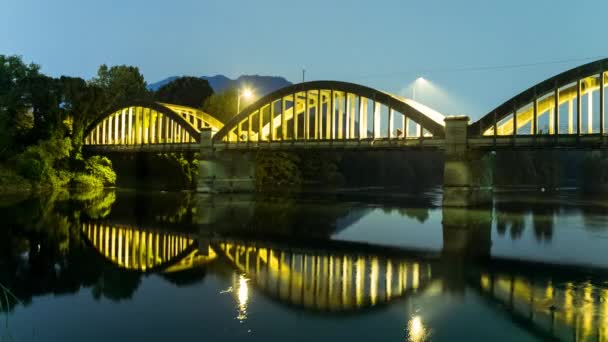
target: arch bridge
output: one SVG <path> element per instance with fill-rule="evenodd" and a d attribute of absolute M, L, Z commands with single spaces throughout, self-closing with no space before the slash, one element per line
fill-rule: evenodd
<path fill-rule="evenodd" d="M 605 106 L 608 59 L 603 59 L 571 69 L 532 86 L 489 112 L 476 122 L 470 123 L 467 116 L 446 116 L 418 102 L 357 84 L 335 81 L 314 81 L 288 86 L 265 96 L 250 105 L 225 124 L 198 109 L 153 102 L 136 102 L 115 109 L 92 124 L 85 134 L 85 150 L 97 152 L 175 152 L 186 151 L 199 152 L 200 166 L 198 190 L 202 192 L 253 191 L 255 174 L 251 154 L 225 155 L 225 151 L 256 151 L 262 149 L 297 150 L 389 149 L 404 150 L 413 149 L 442 150 L 445 155 L 444 188 L 444 206 L 466 206 L 487 203 L 490 199 L 491 183 L 484 181 L 484 164 L 481 160 L 485 152 L 503 149 L 598 149 L 606 147 Z"/>
<path fill-rule="evenodd" d="M 130 103 L 118 106 L 96 120 L 86 129 L 84 136 L 84 149 L 94 152 L 132 152 L 136 151 L 153 152 L 175 152 L 193 150 L 198 150 L 201 129 L 205 128 L 215 132 L 219 131 L 224 126 L 221 122 L 212 116 L 198 109 L 178 105 L 149 101 L 134 101 Z"/>
<path fill-rule="evenodd" d="M 401 148 L 409 146 L 440 148 L 444 132 L 444 115 L 415 101 L 353 83 L 333 81 L 315 81 L 288 86 L 263 97 L 243 110 L 225 125 L 211 115 L 193 108 L 156 102 L 135 102 L 120 106 L 92 123 L 85 132 L 85 149 L 99 151 L 150 151 L 167 150 L 171 151 L 198 150 L 202 131 L 210 131 L 206 137 L 211 139 L 215 149 L 239 149 L 282 148 L 289 149 L 301 147 L 316 148 Z"/>

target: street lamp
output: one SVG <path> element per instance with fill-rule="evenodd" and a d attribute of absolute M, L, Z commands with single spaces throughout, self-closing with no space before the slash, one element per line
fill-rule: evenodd
<path fill-rule="evenodd" d="M 422 77 L 420 76 L 413 82 L 412 89 L 412 100 L 416 102 L 416 86 L 419 84 L 423 84 L 427 81 Z M 421 128 L 420 124 L 417 123 L 415 126 L 415 133 L 417 137 L 421 137 Z M 406 132 L 406 136 L 408 135 L 409 125 L 409 123 L 407 123 Z"/>
<path fill-rule="evenodd" d="M 244 97 L 245 99 L 249 99 L 253 97 L 253 94 L 251 90 L 252 89 L 246 88 L 242 89 L 238 89 L 237 100 L 237 110 L 236 114 L 238 115 L 240 111 L 240 103 L 241 97 Z"/>

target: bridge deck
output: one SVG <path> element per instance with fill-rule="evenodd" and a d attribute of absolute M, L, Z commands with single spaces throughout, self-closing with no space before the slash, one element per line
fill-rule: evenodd
<path fill-rule="evenodd" d="M 302 140 L 284 141 L 242 142 L 217 142 L 212 145 L 216 151 L 229 150 L 238 150 L 242 151 L 253 150 L 304 150 L 308 149 L 329 150 L 374 150 L 381 149 L 390 150 L 413 149 L 436 150 L 442 149 L 444 145 L 444 138 L 439 138 L 423 137 L 425 138 L 405 139 L 371 139 L 333 140 L 318 140 L 310 141 Z M 150 144 L 128 145 L 87 145 L 83 146 L 84 150 L 90 152 L 150 152 L 159 153 L 182 152 L 198 152 L 200 148 L 200 144 L 196 143 L 176 144 Z"/>
<path fill-rule="evenodd" d="M 445 146 L 445 139 L 439 138 L 426 137 L 413 139 L 357 139 L 336 141 L 328 140 L 322 140 L 308 141 L 304 140 L 261 142 L 217 142 L 212 145 L 216 151 L 231 150 L 243 151 L 258 150 L 390 150 L 401 150 L 405 149 L 418 150 L 443 150 Z M 578 149 L 583 150 L 608 148 L 608 135 L 596 134 L 577 135 L 573 134 L 561 134 L 557 135 L 528 135 L 506 136 L 487 136 L 469 137 L 468 142 L 468 148 L 488 150 L 528 149 Z M 170 144 L 109 145 L 86 145 L 82 147 L 86 152 L 104 153 L 108 152 L 129 153 L 139 152 L 160 153 L 185 152 L 197 152 L 201 149 L 199 143 L 174 143 Z"/>
<path fill-rule="evenodd" d="M 608 148 L 608 135 L 596 134 L 577 135 L 575 134 L 559 134 L 557 135 L 533 135 L 501 136 L 490 136 L 472 137 L 468 139 L 468 147 L 473 148 L 492 150 L 519 149 L 577 149 L 581 150 L 590 149 L 599 149 Z"/>

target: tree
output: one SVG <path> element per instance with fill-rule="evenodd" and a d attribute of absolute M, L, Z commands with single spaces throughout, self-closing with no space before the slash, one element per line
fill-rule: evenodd
<path fill-rule="evenodd" d="M 105 110 L 106 100 L 103 89 L 94 83 L 88 84 L 85 80 L 78 78 L 62 76 L 59 80 L 62 96 L 62 106 L 66 112 L 68 117 L 70 134 L 72 137 L 76 146 L 82 145 L 84 130 Z"/>
<path fill-rule="evenodd" d="M 31 84 L 30 80 L 39 76 L 39 66 L 35 64 L 25 65 L 20 56 L 10 56 L 0 55 L 0 158 L 4 158 L 13 153 L 16 147 L 21 144 L 19 143 L 33 126 L 33 118 L 31 118 L 32 100 L 32 95 L 30 89 Z M 26 122 L 31 122 L 28 124 L 23 124 Z"/>
<path fill-rule="evenodd" d="M 98 76 L 91 81 L 92 84 L 98 86 L 103 90 L 105 97 L 105 110 L 109 110 L 112 108 L 129 101 L 146 99 L 150 99 L 150 93 L 148 92 L 144 78 L 137 67 L 123 65 L 108 67 L 104 64 L 99 67 L 98 72 Z"/>
<path fill-rule="evenodd" d="M 202 109 L 224 123 L 226 123 L 237 114 L 237 102 L 238 90 L 235 88 L 230 88 L 222 92 L 211 96 L 205 101 Z M 251 103 L 245 99 L 241 98 L 241 110 Z"/>
<path fill-rule="evenodd" d="M 154 94 L 154 99 L 157 101 L 187 106 L 195 108 L 201 108 L 206 100 L 213 95 L 213 90 L 210 86 L 207 80 L 195 77 L 184 76 L 176 79 L 160 87 Z"/>
<path fill-rule="evenodd" d="M 58 80 L 42 74 L 31 76 L 27 81 L 27 83 L 34 123 L 33 128 L 28 135 L 28 143 L 35 143 L 41 140 L 46 140 L 54 136 L 61 138 L 65 133 L 63 122 L 65 118 L 65 112 L 61 106 L 61 89 Z"/>

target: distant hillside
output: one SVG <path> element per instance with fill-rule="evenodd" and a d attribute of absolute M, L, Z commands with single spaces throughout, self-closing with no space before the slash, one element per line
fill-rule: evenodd
<path fill-rule="evenodd" d="M 247 75 L 243 75 L 234 80 L 222 75 L 217 75 L 213 76 L 201 76 L 200 78 L 207 80 L 215 92 L 218 93 L 235 86 L 242 87 L 250 87 L 255 93 L 257 97 L 262 96 L 279 89 L 292 84 L 283 77 L 273 76 Z M 160 81 L 148 85 L 148 89 L 152 90 L 156 90 L 162 86 L 178 78 L 178 76 L 172 76 Z"/>

